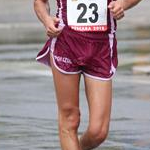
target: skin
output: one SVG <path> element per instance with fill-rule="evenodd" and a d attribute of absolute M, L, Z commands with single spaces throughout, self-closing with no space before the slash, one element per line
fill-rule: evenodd
<path fill-rule="evenodd" d="M 61 146 L 63 150 L 87 150 L 96 147 L 102 142 L 103 142 L 107 135 L 109 127 L 110 114 L 111 110 L 112 90 L 112 83 L 110 79 L 110 81 L 106 81 L 94 80 L 90 78 L 85 76 L 84 78 L 86 95 L 88 101 L 89 111 L 89 124 L 87 129 L 85 133 L 80 137 L 80 141 L 78 140 L 77 133 L 80 121 L 79 98 L 79 90 L 80 74 L 71 75 L 67 75 L 60 72 L 54 67 L 53 63 L 53 59 L 51 58 L 52 69 L 57 99 L 59 124 L 59 134 L 60 138 Z"/>
<path fill-rule="evenodd" d="M 130 9 L 131 8 L 140 2 L 142 0 L 119 0 L 115 1 L 110 2 L 109 6 L 108 4 L 108 8 L 110 9 L 110 11 L 112 14 L 114 18 L 114 19 L 119 20 L 123 18 L 124 16 L 124 11 Z"/>
<path fill-rule="evenodd" d="M 62 150 L 89 150 L 98 146 L 106 139 L 108 132 L 111 112 L 112 98 L 112 80 L 107 81 L 103 81 L 94 79 L 84 76 L 85 90 L 88 104 L 89 112 L 89 121 L 88 126 L 86 130 L 79 139 L 78 136 L 78 129 L 80 122 L 79 96 L 79 86 L 81 74 L 74 74 L 70 75 L 64 74 L 57 70 L 54 65 L 52 57 L 50 58 L 51 64 L 56 94 L 57 99 L 58 111 L 58 120 L 59 134 L 61 146 Z M 49 5 L 48 0 L 34 0 L 34 5 L 35 11 L 38 17 L 45 27 L 47 35 L 50 37 L 57 37 L 61 33 L 62 29 L 55 26 L 60 22 L 59 18 L 50 16 L 49 12 L 50 8 Z M 140 0 L 118 0 L 116 1 L 112 1 L 108 6 L 115 20 L 123 19 L 124 15 L 124 11 L 136 5 Z"/>
<path fill-rule="evenodd" d="M 49 37 L 55 37 L 59 35 L 61 33 L 62 29 L 58 29 L 56 26 L 56 24 L 58 24 L 60 20 L 59 19 L 59 18 L 51 16 L 50 17 L 49 11 L 50 13 L 50 7 L 48 1 L 49 0 L 35 0 L 34 3 L 34 8 L 37 15 L 39 19 L 43 24 L 45 26 L 46 32 Z"/>

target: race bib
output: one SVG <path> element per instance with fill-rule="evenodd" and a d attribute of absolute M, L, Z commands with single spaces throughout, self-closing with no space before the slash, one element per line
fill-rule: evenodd
<path fill-rule="evenodd" d="M 71 29 L 78 31 L 106 31 L 107 29 L 107 0 L 67 0 L 67 16 L 68 26 L 72 28 Z"/>

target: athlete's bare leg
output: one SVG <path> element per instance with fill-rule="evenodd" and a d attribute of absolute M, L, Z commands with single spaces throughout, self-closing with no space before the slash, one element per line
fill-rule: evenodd
<path fill-rule="evenodd" d="M 108 132 L 109 128 L 109 124 L 111 111 L 112 93 L 112 81 L 102 81 L 90 78 L 86 76 L 85 77 L 85 85 L 87 98 L 88 102 L 89 110 L 89 124 L 87 129 L 86 132 L 82 135 L 80 139 L 80 143 L 82 150 L 89 150 L 98 146 L 106 139 Z"/>
<path fill-rule="evenodd" d="M 52 71 L 53 73 L 54 81 L 56 92 L 58 108 L 58 112 L 59 132 L 60 141 L 62 149 L 63 150 L 81 150 L 78 139 L 77 132 L 80 121 L 79 101 L 79 88 L 80 74 L 71 75 L 67 75 L 62 73 L 55 68 L 52 61 L 52 56 L 51 58 Z"/>

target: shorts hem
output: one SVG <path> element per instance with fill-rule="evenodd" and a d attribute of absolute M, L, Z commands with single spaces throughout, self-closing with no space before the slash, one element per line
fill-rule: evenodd
<path fill-rule="evenodd" d="M 49 47 L 48 47 L 45 53 L 41 55 L 36 57 L 36 59 L 37 61 L 44 57 L 45 56 L 49 53 Z"/>
<path fill-rule="evenodd" d="M 91 75 L 87 73 L 83 72 L 84 75 L 93 79 L 105 81 L 108 81 L 112 79 L 115 73 L 112 74 L 111 77 L 107 78 L 104 78 Z"/>

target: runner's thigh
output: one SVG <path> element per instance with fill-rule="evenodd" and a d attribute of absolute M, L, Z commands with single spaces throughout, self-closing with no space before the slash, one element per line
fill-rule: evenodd
<path fill-rule="evenodd" d="M 79 106 L 79 88 L 80 74 L 66 74 L 62 73 L 56 69 L 51 58 L 51 63 L 53 75 L 55 88 L 56 91 L 57 101 L 59 111 L 63 111 L 66 108 L 78 108 Z"/>

